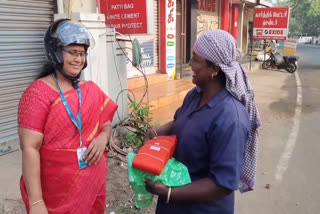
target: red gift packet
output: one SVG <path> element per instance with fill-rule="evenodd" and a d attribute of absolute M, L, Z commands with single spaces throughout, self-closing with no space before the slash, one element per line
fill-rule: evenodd
<path fill-rule="evenodd" d="M 152 174 L 157 175 L 161 175 L 161 173 L 168 161 L 173 155 L 176 147 L 177 141 L 176 136 L 159 136 L 155 139 L 152 139 L 146 142 L 146 144 L 139 149 L 138 153 L 133 160 L 132 165 L 133 168 Z"/>

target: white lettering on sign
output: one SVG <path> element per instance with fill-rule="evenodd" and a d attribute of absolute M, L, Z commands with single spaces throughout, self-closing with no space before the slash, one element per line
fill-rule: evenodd
<path fill-rule="evenodd" d="M 109 14 L 108 19 L 112 20 L 116 19 L 120 19 L 120 14 L 113 14 L 115 15 L 110 15 Z"/>
<path fill-rule="evenodd" d="M 109 20 L 113 20 L 126 19 L 136 19 L 140 18 L 140 13 L 131 13 L 127 14 L 120 14 L 122 15 L 118 14 L 110 15 L 107 17 Z"/>
<path fill-rule="evenodd" d="M 284 18 L 288 16 L 288 12 L 287 11 L 285 12 L 273 12 L 273 13 L 270 11 L 266 12 L 265 11 L 257 13 L 255 15 L 256 18 L 270 18 L 274 17 L 279 18 Z"/>
<path fill-rule="evenodd" d="M 122 17 L 124 19 L 136 19 L 140 17 L 140 13 L 131 13 L 127 14 L 122 14 L 121 18 Z"/>
<path fill-rule="evenodd" d="M 152 62 L 150 54 L 146 53 L 144 53 L 144 48 L 141 48 L 142 58 L 143 58 L 143 62 L 142 62 L 144 66 L 151 66 L 152 64 Z M 156 142 L 155 144 L 157 144 Z"/>
<path fill-rule="evenodd" d="M 111 24 L 110 27 L 112 28 L 116 28 L 116 29 L 120 28 L 120 24 Z"/>
<path fill-rule="evenodd" d="M 119 4 L 111 5 L 111 10 L 128 9 L 133 9 L 134 8 L 134 4 L 132 3 L 130 4 Z"/>
<path fill-rule="evenodd" d="M 134 8 L 134 4 L 132 3 L 130 4 L 124 4 L 124 9 L 133 9 Z"/>
<path fill-rule="evenodd" d="M 254 17 L 258 18 L 260 17 L 263 18 L 268 18 L 272 17 L 272 13 L 270 12 L 266 12 L 262 11 L 264 12 L 256 13 L 256 16 Z"/>
<path fill-rule="evenodd" d="M 141 28 L 142 27 L 142 23 L 141 22 L 139 23 L 124 23 L 120 26 L 123 28 Z"/>
<path fill-rule="evenodd" d="M 267 20 L 263 21 L 263 26 L 267 25 L 271 26 L 269 25 L 277 25 L 278 24 L 278 20 L 270 20 L 266 21 Z"/>
<path fill-rule="evenodd" d="M 269 30 L 269 34 L 274 35 L 281 35 L 285 32 L 282 30 Z"/>
<path fill-rule="evenodd" d="M 287 11 L 283 13 L 281 12 L 275 12 L 273 13 L 273 17 L 283 17 L 283 18 L 288 16 L 288 15 Z"/>
<path fill-rule="evenodd" d="M 123 9 L 123 5 L 121 4 L 117 4 L 115 5 L 111 5 L 111 10 L 114 10 Z"/>

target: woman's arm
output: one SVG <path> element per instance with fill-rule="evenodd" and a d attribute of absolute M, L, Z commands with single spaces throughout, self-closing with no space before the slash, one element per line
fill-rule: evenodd
<path fill-rule="evenodd" d="M 40 175 L 40 155 L 39 151 L 41 147 L 43 140 L 43 134 L 35 131 L 23 128 L 19 128 L 18 130 L 20 141 L 20 145 L 22 152 L 22 169 L 23 177 L 27 191 L 28 195 L 30 208 L 30 212 L 36 209 L 42 213 L 47 213 L 44 202 L 38 203 L 34 206 L 30 206 L 36 201 L 43 200 L 42 193 Z M 36 213 L 38 212 L 33 212 Z"/>
<path fill-rule="evenodd" d="M 96 165 L 101 158 L 105 150 L 108 140 L 110 139 L 112 130 L 111 121 L 107 121 L 103 126 L 99 135 L 93 139 L 89 146 L 86 154 L 85 157 L 86 162 L 90 165 L 95 163 Z"/>
<path fill-rule="evenodd" d="M 175 187 L 171 189 L 170 201 L 191 201 L 208 202 L 216 200 L 219 200 L 232 193 L 234 191 L 217 185 L 209 178 L 204 178 L 197 181 L 191 183 L 187 185 L 179 187 Z M 151 193 L 158 195 L 162 198 L 167 199 L 169 188 L 161 183 L 157 182 L 153 182 L 145 178 L 146 188 Z"/>

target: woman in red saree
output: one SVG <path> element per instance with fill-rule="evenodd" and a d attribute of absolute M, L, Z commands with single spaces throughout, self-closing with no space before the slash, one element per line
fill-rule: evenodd
<path fill-rule="evenodd" d="M 55 68 L 51 73 L 55 72 L 56 79 L 50 74 L 46 75 L 32 83 L 24 93 L 20 101 L 18 119 L 19 133 L 23 159 L 23 174 L 20 185 L 22 196 L 28 213 L 43 213 L 64 214 L 68 213 L 85 214 L 104 214 L 106 194 L 105 184 L 107 168 L 105 146 L 111 134 L 111 123 L 117 107 L 115 103 L 101 91 L 99 87 L 92 82 L 75 82 L 81 71 L 86 65 L 86 52 L 89 44 L 79 41 L 63 44 L 62 55 L 63 61 L 62 69 L 67 75 L 63 74 Z M 70 118 L 59 92 L 60 87 L 73 115 L 77 115 L 79 108 L 82 127 L 81 136 L 83 146 L 88 148 L 84 158 L 90 166 L 83 169 L 79 169 L 77 150 L 80 146 L 80 132 Z M 69 25 L 80 28 L 82 34 L 84 27 L 70 20 L 61 20 L 52 24 L 48 31 L 54 26 L 56 31 Z M 78 87 L 81 94 L 81 103 L 79 102 Z"/>

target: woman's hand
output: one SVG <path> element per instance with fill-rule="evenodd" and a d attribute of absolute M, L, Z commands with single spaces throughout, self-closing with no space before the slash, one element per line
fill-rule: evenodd
<path fill-rule="evenodd" d="M 172 121 L 154 129 L 149 129 L 146 134 L 144 139 L 144 143 L 151 139 L 156 138 L 158 136 L 163 136 L 172 135 L 173 133 L 174 121 Z"/>
<path fill-rule="evenodd" d="M 144 182 L 145 182 L 147 191 L 156 195 L 163 197 L 167 197 L 168 192 L 169 188 L 163 184 L 159 182 L 153 182 L 150 180 L 146 178 L 145 177 Z"/>
<path fill-rule="evenodd" d="M 85 159 L 86 163 L 90 165 L 93 164 L 97 164 L 98 162 L 101 158 L 105 150 L 108 139 L 105 135 L 101 134 L 99 136 L 93 139 L 89 146 L 85 155 Z"/>
<path fill-rule="evenodd" d="M 41 203 L 36 204 L 33 206 L 31 206 L 30 211 L 29 213 L 32 214 L 48 214 L 48 211 L 44 203 L 45 202 L 39 202 Z"/>
<path fill-rule="evenodd" d="M 146 134 L 144 139 L 144 143 L 145 143 L 149 140 L 157 137 L 157 132 L 153 129 L 149 129 Z"/>

